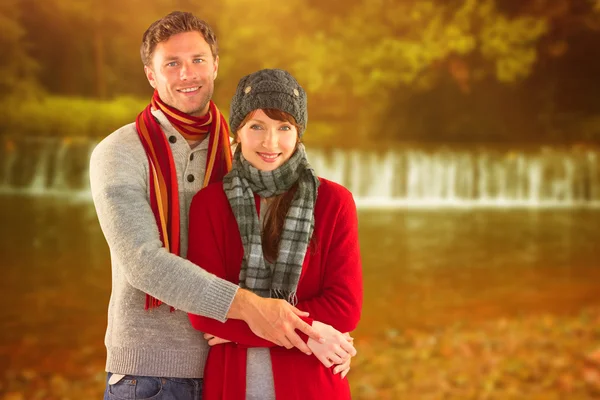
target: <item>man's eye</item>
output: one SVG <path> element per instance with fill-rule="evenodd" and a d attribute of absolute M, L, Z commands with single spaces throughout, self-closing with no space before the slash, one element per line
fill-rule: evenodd
<path fill-rule="evenodd" d="M 204 62 L 204 60 L 199 58 L 198 59 L 194 59 L 194 63 L 200 63 Z"/>
<path fill-rule="evenodd" d="M 177 62 L 169 62 L 167 65 L 167 66 L 172 67 L 177 66 Z"/>

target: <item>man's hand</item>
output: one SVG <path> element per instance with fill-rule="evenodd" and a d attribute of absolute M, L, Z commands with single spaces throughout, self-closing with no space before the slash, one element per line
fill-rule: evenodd
<path fill-rule="evenodd" d="M 244 320 L 256 335 L 288 349 L 295 347 L 307 354 L 312 354 L 311 350 L 295 331 L 297 329 L 312 338 L 316 343 L 323 340 L 320 334 L 298 316 L 308 317 L 308 312 L 303 312 L 283 300 L 262 298 L 247 290 L 239 289 L 229 310 L 228 318 Z"/>
<path fill-rule="evenodd" d="M 329 368 L 336 364 L 344 364 L 352 357 L 356 355 L 356 351 L 352 343 L 353 340 L 349 334 L 342 334 L 334 328 L 330 326 L 317 321 L 313 321 L 313 328 L 323 335 L 325 342 L 321 343 L 316 342 L 311 339 L 308 340 L 308 346 L 325 367 Z"/>

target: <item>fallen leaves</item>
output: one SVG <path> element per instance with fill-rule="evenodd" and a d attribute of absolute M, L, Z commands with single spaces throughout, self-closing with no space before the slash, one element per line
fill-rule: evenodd
<path fill-rule="evenodd" d="M 577 315 L 539 315 L 470 324 L 458 324 L 433 331 L 415 330 L 385 332 L 378 338 L 357 341 L 359 354 L 353 364 L 353 375 L 350 380 L 355 399 L 496 399 L 595 399 L 600 397 L 600 336 L 597 322 L 600 321 L 600 308 L 584 309 Z"/>

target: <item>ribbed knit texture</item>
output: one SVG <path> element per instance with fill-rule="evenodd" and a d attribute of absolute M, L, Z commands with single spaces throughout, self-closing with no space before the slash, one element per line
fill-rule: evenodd
<path fill-rule="evenodd" d="M 169 253 L 163 247 L 149 201 L 148 174 L 148 159 L 132 123 L 112 133 L 97 146 L 92 155 L 90 165 L 90 176 L 92 195 L 101 227 L 110 248 L 112 269 L 112 289 L 108 313 L 108 324 L 105 339 L 107 350 L 106 370 L 114 373 L 138 375 L 189 378 L 201 378 L 208 348 L 202 334 L 191 327 L 186 312 L 192 312 L 224 322 L 238 286 L 218 278 L 186 260 Z M 161 111 L 153 111 L 170 143 L 177 173 L 180 207 L 181 254 L 183 258 L 187 253 L 188 212 L 193 197 L 202 186 L 207 156 L 207 139 L 192 150 L 184 139 L 168 122 Z M 178 309 L 172 313 L 167 305 L 148 311 L 144 310 L 145 292 Z"/>
<path fill-rule="evenodd" d="M 306 93 L 293 76 L 286 71 L 279 69 L 263 69 L 243 77 L 239 82 L 234 96 L 231 101 L 229 119 L 231 132 L 237 132 L 240 124 L 249 112 L 259 109 L 266 109 L 271 108 L 280 110 L 292 115 L 300 127 L 298 131 L 300 138 L 306 128 L 308 116 Z"/>

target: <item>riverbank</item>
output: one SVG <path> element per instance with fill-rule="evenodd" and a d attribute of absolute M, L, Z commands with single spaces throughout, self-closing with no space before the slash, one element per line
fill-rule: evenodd
<path fill-rule="evenodd" d="M 357 337 L 356 342 L 359 352 L 353 363 L 350 378 L 354 399 L 461 399 L 529 399 L 565 399 L 574 400 L 595 399 L 600 397 L 600 306 L 585 308 L 575 315 L 560 315 L 544 314 L 512 319 L 499 319 L 472 324 L 460 323 L 431 330 L 388 331 L 376 340 Z M 103 356 L 92 347 L 65 350 L 63 357 L 66 362 L 61 370 L 40 372 L 35 369 L 36 352 L 41 351 L 31 340 L 24 342 L 19 358 L 13 358 L 18 364 L 31 366 L 22 368 L 15 364 L 4 374 L 0 389 L 0 400 L 78 400 L 100 398 L 104 385 Z"/>

